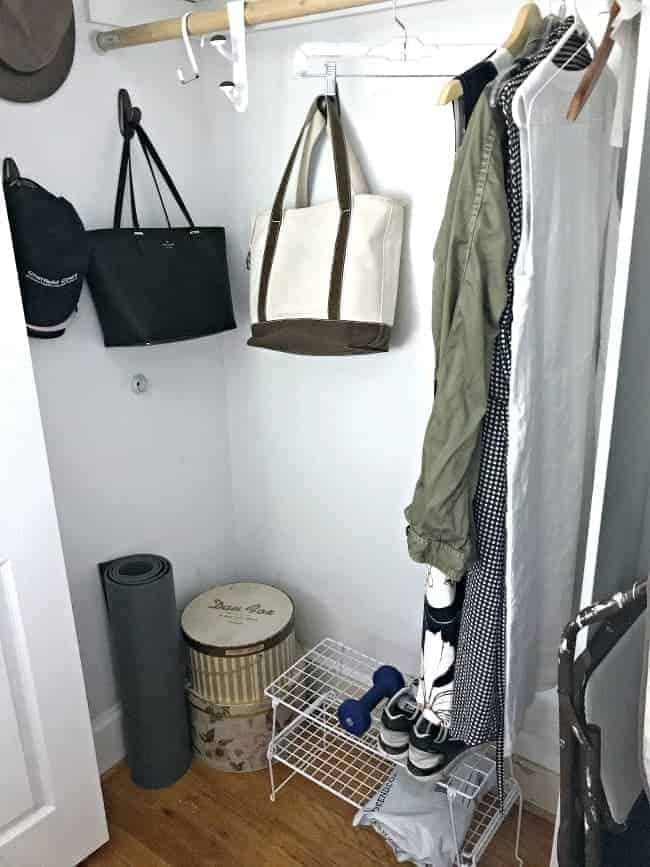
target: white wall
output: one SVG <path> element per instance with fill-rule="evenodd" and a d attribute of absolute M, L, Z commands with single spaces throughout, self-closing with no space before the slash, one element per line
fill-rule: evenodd
<path fill-rule="evenodd" d="M 150 348 L 105 350 L 90 296 L 84 289 L 79 314 L 62 339 L 30 342 L 91 711 L 94 716 L 107 712 L 118 700 L 110 657 L 105 610 L 96 564 L 101 560 L 138 551 L 154 551 L 168 556 L 174 564 L 178 600 L 181 605 L 199 590 L 225 577 L 225 528 L 230 509 L 230 481 L 225 419 L 223 352 L 220 337 Z M 116 96 L 119 86 L 126 86 L 144 111 L 144 124 L 164 157 L 197 223 L 220 224 L 227 217 L 215 183 L 212 117 L 202 112 L 200 91 L 178 87 L 175 68 L 183 53 L 179 42 L 101 56 L 93 50 L 83 2 L 76 4 L 77 50 L 71 76 L 55 96 L 39 104 L 19 105 L 0 100 L 3 155 L 13 155 L 23 173 L 73 201 L 88 229 L 111 224 L 121 142 L 117 126 Z M 141 164 L 143 221 L 162 226 L 162 218 L 147 185 L 146 165 Z M 131 375 L 141 372 L 150 377 L 151 393 L 137 397 L 130 389 Z"/>
<path fill-rule="evenodd" d="M 205 56 L 201 82 L 181 89 L 176 82 L 175 65 L 184 61 L 181 42 L 98 55 L 93 51 L 81 1 L 77 3 L 78 49 L 72 76 L 55 96 L 41 105 L 21 106 L 0 102 L 5 152 L 14 155 L 24 173 L 72 199 L 90 228 L 110 224 L 120 146 L 114 101 L 119 86 L 126 85 L 145 110 L 145 124 L 166 159 L 198 221 L 227 225 L 231 273 L 240 330 L 220 337 L 147 349 L 104 350 L 90 298 L 84 293 L 79 316 L 61 341 L 31 343 L 91 709 L 110 728 L 117 695 L 110 662 L 105 614 L 96 569 L 98 560 L 144 548 L 164 553 L 174 562 L 179 602 L 225 576 L 261 578 L 285 587 L 297 601 L 299 636 L 308 643 L 330 634 L 413 671 L 417 669 L 424 569 L 408 559 L 403 514 L 418 475 L 423 432 L 431 408 L 433 352 L 430 330 L 433 241 L 442 215 L 453 158 L 452 112 L 434 107 L 442 80 L 342 80 L 343 110 L 373 190 L 404 199 L 408 207 L 400 296 L 392 349 L 388 355 L 323 359 L 288 356 L 245 347 L 248 325 L 246 254 L 251 214 L 269 206 L 290 149 L 319 81 L 296 81 L 291 72 L 292 53 L 303 40 L 361 40 L 379 42 L 396 35 L 389 13 L 374 13 L 252 33 L 249 41 L 250 107 L 247 115 L 236 114 L 215 86 L 230 73 L 222 58 Z M 469 0 L 406 9 L 402 16 L 414 30 L 434 31 L 442 42 L 497 44 L 512 26 L 513 0 L 494 0 L 486 7 Z M 547 703 L 532 719 L 524 752 L 536 761 L 554 768 L 556 727 Z M 129 391 L 131 374 L 143 371 L 152 381 L 152 393 L 138 398 Z M 332 192 L 332 173 L 323 171 L 317 190 L 319 198 Z M 148 197 L 148 217 L 158 220 L 155 201 Z M 488 50 L 477 45 L 476 60 Z M 459 71 L 443 67 L 442 76 Z"/>

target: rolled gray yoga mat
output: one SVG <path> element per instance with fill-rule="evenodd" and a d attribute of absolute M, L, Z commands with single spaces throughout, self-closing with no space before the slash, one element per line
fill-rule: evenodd
<path fill-rule="evenodd" d="M 191 761 L 191 741 L 184 689 L 184 675 L 181 650 L 181 636 L 175 598 L 172 566 L 166 558 L 145 554 L 129 556 L 98 564 L 107 604 L 121 695 L 128 762 L 134 783 L 145 788 L 161 788 L 172 784 L 185 773 Z"/>

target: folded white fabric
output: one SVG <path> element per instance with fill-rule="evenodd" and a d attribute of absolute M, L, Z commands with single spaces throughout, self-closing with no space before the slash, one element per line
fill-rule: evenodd
<path fill-rule="evenodd" d="M 398 863 L 413 862 L 419 867 L 451 867 L 455 863 L 456 853 L 447 794 L 434 783 L 424 783 L 412 779 L 404 769 L 396 768 L 387 781 L 366 805 L 358 811 L 353 820 L 354 825 L 372 826 L 391 845 Z M 454 802 L 454 814 L 457 838 L 460 848 L 471 823 L 475 806 L 473 801 L 458 796 Z M 468 768 L 469 783 L 476 772 Z"/>

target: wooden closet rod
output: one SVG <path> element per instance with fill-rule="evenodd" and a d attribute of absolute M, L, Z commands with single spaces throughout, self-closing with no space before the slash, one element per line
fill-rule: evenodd
<path fill-rule="evenodd" d="M 248 26 L 303 17 L 374 4 L 378 0 L 249 0 L 245 6 L 245 19 Z M 181 17 L 155 21 L 145 24 L 99 32 L 96 38 L 99 48 L 105 51 L 134 46 L 182 38 Z M 196 36 L 228 30 L 228 16 L 225 8 L 213 11 L 195 11 L 188 17 L 188 30 L 190 34 Z"/>

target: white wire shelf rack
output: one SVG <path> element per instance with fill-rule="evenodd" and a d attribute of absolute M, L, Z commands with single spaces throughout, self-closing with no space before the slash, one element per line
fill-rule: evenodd
<path fill-rule="evenodd" d="M 377 737 L 382 708 L 385 702 L 381 702 L 371 713 L 371 727 L 361 737 L 350 734 L 340 726 L 337 714 L 339 705 L 347 698 L 359 699 L 372 685 L 372 675 L 380 664 L 375 659 L 330 638 L 325 638 L 268 686 L 265 692 L 272 702 L 284 705 L 297 715 L 308 718 L 327 731 L 348 740 L 355 746 L 384 758 L 377 745 Z"/>
<path fill-rule="evenodd" d="M 492 839 L 511 810 L 517 805 L 515 849 L 514 856 L 517 864 L 521 866 L 523 862 L 519 854 L 523 801 L 520 787 L 510 772 L 504 780 L 504 807 L 501 813 L 496 789 L 496 751 L 492 744 L 465 753 L 460 761 L 455 763 L 449 774 L 438 786 L 446 791 L 449 803 L 451 824 L 456 849 L 458 853 L 457 863 L 463 867 L 476 867 Z M 459 840 L 456 828 L 454 803 L 460 799 L 474 802 L 474 812 L 470 826 L 463 840 Z"/>
<path fill-rule="evenodd" d="M 326 637 L 265 689 L 273 708 L 273 731 L 268 753 L 272 802 L 296 774 L 302 775 L 359 810 L 384 784 L 401 762 L 386 758 L 378 749 L 377 738 L 383 702 L 372 711 L 370 728 L 360 737 L 352 735 L 340 726 L 337 715 L 338 706 L 347 698 L 360 698 L 372 685 L 372 676 L 380 662 L 340 642 Z M 500 811 L 495 786 L 495 751 L 492 744 L 467 751 L 451 768 L 448 775 L 439 785 L 447 794 L 459 867 L 475 867 L 506 817 L 514 807 L 518 807 L 515 863 L 523 865 L 519 855 L 519 837 L 522 809 L 521 790 L 511 773 L 506 775 L 504 810 Z M 462 841 L 456 835 L 454 803 L 458 798 L 473 802 L 474 812 L 470 827 Z M 277 709 L 281 705 L 294 712 L 292 721 L 283 728 L 277 724 Z M 291 772 L 277 785 L 273 762 L 286 766 Z"/>

